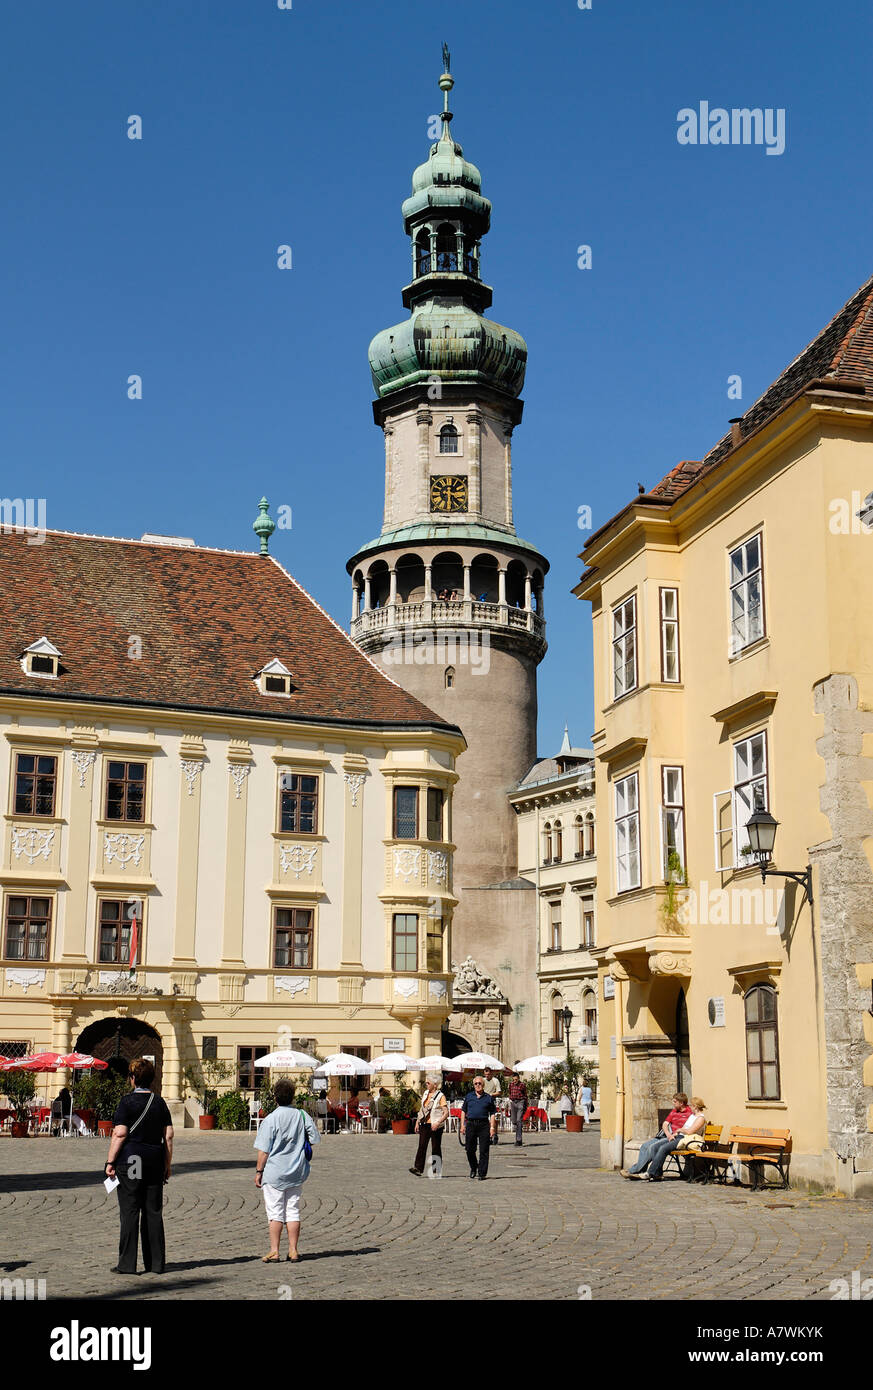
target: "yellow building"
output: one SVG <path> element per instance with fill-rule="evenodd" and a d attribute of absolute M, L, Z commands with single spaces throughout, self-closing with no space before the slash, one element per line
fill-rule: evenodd
<path fill-rule="evenodd" d="M 0 536 L 0 782 L 5 800 L 2 857 L 2 963 L 0 967 L 0 1053 L 75 1048 L 107 1057 L 153 1054 L 171 1107 L 183 1100 L 182 1068 L 202 1055 L 232 1063 L 235 1085 L 254 1087 L 254 1060 L 289 1035 L 324 1053 L 341 1050 L 368 1057 L 390 1050 L 439 1051 L 441 1027 L 451 1010 L 452 796 L 463 736 L 379 671 L 271 556 L 202 549 L 183 539 L 112 540 L 50 532 L 37 543 L 23 533 Z"/>
<path fill-rule="evenodd" d="M 652 1133 L 676 1086 L 703 1096 L 714 1123 L 792 1130 L 792 1175 L 851 1193 L 873 1192 L 873 1017 L 870 1013 L 873 966 L 873 612 L 868 602 L 873 553 L 863 500 L 873 487 L 873 280 L 865 285 L 702 461 L 682 463 L 593 534 L 582 555 L 587 567 L 575 592 L 593 604 L 598 827 L 600 832 L 598 899 L 603 1160 L 617 1166 Z M 762 876 L 751 857 L 747 822 L 758 809 L 768 809 L 779 823 L 773 867 L 799 873 L 812 866 L 812 903 L 793 880 Z"/>
<path fill-rule="evenodd" d="M 538 1053 L 560 1060 L 566 1053 L 566 1036 L 562 1015 L 567 1008 L 572 1014 L 569 1043 L 577 1056 L 598 1061 L 597 962 L 591 953 L 596 941 L 596 868 L 594 768 L 592 750 L 571 747 L 567 730 L 558 755 L 537 761 L 509 799 L 517 814 L 519 876 L 537 886 L 537 937 L 539 1000 Z"/>

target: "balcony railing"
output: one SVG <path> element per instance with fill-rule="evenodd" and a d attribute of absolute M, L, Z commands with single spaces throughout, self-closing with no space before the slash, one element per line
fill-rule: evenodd
<path fill-rule="evenodd" d="M 540 638 L 545 637 L 545 620 L 533 610 L 519 609 L 496 603 L 473 600 L 421 600 L 409 603 L 387 604 L 383 607 L 367 609 L 351 622 L 351 634 L 355 638 L 391 627 L 422 625 L 433 627 L 449 627 L 458 628 L 472 624 L 501 626 L 520 631 L 527 631 Z"/>

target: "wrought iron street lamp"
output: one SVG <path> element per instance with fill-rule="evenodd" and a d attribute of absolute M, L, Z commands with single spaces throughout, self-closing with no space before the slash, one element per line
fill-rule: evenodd
<path fill-rule="evenodd" d="M 568 1062 L 570 1058 L 570 1031 L 573 1015 L 571 1010 L 565 1006 L 562 1012 L 562 1017 L 563 1021 Z"/>
<path fill-rule="evenodd" d="M 804 872 L 781 871 L 770 868 L 778 823 L 767 810 L 756 810 L 750 818 L 746 827 L 753 856 L 761 869 L 762 881 L 766 882 L 767 874 L 784 877 L 800 885 L 803 889 L 808 900 L 812 904 L 812 870 L 809 864 Z"/>

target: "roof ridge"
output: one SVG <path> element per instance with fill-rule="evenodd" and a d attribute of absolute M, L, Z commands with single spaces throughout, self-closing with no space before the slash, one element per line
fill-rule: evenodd
<path fill-rule="evenodd" d="M 164 551 L 179 550 L 187 553 L 194 552 L 225 554 L 260 560 L 262 555 L 255 551 L 239 551 L 221 547 L 196 544 L 192 545 L 175 545 L 128 537 L 110 536 L 97 533 L 82 533 L 64 529 L 46 528 L 44 534 L 48 536 L 66 536 L 77 539 L 96 540 L 129 545 L 139 545 Z M 3 527 L 4 534 L 15 529 Z"/>

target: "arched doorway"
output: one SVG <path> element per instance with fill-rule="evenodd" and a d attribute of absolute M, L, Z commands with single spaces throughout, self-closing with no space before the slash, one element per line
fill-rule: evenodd
<path fill-rule="evenodd" d="M 160 1036 L 153 1027 L 137 1019 L 111 1017 L 95 1022 L 84 1029 L 76 1040 L 75 1049 L 80 1052 L 93 1055 L 107 1062 L 112 1070 L 126 1075 L 131 1060 L 143 1056 L 153 1057 L 156 1071 L 156 1091 L 161 1090 L 163 1050 Z"/>
<path fill-rule="evenodd" d="M 474 1050 L 465 1037 L 449 1031 L 444 1031 L 441 1036 L 441 1043 L 442 1055 L 449 1058 L 453 1058 L 460 1055 Z"/>

